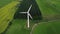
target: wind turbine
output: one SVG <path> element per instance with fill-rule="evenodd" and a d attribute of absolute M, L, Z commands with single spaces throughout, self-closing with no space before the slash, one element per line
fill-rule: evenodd
<path fill-rule="evenodd" d="M 28 29 L 30 27 L 29 22 L 29 16 L 32 20 L 32 17 L 29 12 L 30 12 L 30 11 L 32 7 L 32 6 L 31 4 L 27 12 L 21 12 L 19 13 L 27 14 L 27 23 L 28 27 L 27 25 Z"/>

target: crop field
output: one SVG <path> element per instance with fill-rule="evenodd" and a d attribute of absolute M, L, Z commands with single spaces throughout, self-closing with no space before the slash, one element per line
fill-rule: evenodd
<path fill-rule="evenodd" d="M 41 21 L 37 22 L 34 20 L 30 20 L 30 28 L 28 30 L 27 25 L 27 19 L 14 19 L 14 16 L 18 8 L 18 4 L 19 4 L 21 3 L 17 0 L 0 0 L 0 34 L 60 34 L 60 1 L 58 0 L 36 0 L 37 4 L 38 4 L 39 8 L 41 11 L 43 18 Z"/>
<path fill-rule="evenodd" d="M 5 6 L 0 9 L 0 33 L 4 31 L 8 25 L 9 23 L 13 18 L 13 16 L 16 10 L 16 7 L 15 6 L 19 3 L 15 1 L 12 2 Z"/>

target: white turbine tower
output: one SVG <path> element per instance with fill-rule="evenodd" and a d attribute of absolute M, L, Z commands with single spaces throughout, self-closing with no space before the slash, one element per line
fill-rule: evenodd
<path fill-rule="evenodd" d="M 29 16 L 32 20 L 32 17 L 29 12 L 30 12 L 30 11 L 32 7 L 32 6 L 31 4 L 27 12 L 21 12 L 19 13 L 27 14 L 27 23 L 28 27 L 27 25 L 28 29 L 30 27 L 29 24 Z"/>

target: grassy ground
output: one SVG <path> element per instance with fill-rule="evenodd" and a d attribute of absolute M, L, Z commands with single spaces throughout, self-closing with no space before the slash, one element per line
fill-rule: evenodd
<path fill-rule="evenodd" d="M 6 5 L 13 1 L 14 0 L 0 0 L 0 8 L 1 8 Z"/>
<path fill-rule="evenodd" d="M 42 22 L 35 27 L 32 33 L 33 34 L 60 34 L 60 20 L 55 21 L 47 22 Z"/>
<path fill-rule="evenodd" d="M 30 28 L 28 30 L 27 25 L 27 20 L 25 19 L 14 19 L 11 25 L 7 30 L 5 33 L 6 34 L 30 34 L 32 26 L 35 24 L 33 20 L 32 22 L 30 19 Z"/>
<path fill-rule="evenodd" d="M 43 17 L 47 17 L 49 20 L 49 18 L 52 19 L 56 17 L 58 17 L 58 16 L 60 13 L 60 1 L 58 0 L 36 0 L 37 3 L 41 11 Z"/>
<path fill-rule="evenodd" d="M 15 1 L 14 1 L 12 2 L 0 9 L 0 33 L 4 31 L 7 27 L 9 22 L 13 19 L 14 14 L 16 10 L 16 7 L 15 6 L 19 3 Z"/>
<path fill-rule="evenodd" d="M 5 34 L 29 34 L 30 32 L 30 30 L 26 28 L 26 22 L 27 24 L 26 19 L 16 19 L 12 22 L 12 26 L 11 24 L 10 28 L 8 28 Z"/>
<path fill-rule="evenodd" d="M 1 8 L 6 5 L 7 5 L 12 2 L 15 1 L 19 1 L 17 0 L 0 0 L 0 8 Z"/>

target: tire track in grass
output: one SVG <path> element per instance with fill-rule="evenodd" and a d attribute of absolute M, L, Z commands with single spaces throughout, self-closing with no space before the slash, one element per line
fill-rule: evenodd
<path fill-rule="evenodd" d="M 30 33 L 31 34 L 32 34 L 32 32 L 37 25 L 38 24 L 34 24 Z"/>

